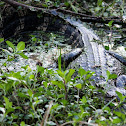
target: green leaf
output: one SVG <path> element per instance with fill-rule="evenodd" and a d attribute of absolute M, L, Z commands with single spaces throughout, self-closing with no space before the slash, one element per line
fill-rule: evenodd
<path fill-rule="evenodd" d="M 109 46 L 104 46 L 106 50 L 109 50 Z"/>
<path fill-rule="evenodd" d="M 111 20 L 108 24 L 109 27 L 111 27 L 113 22 L 115 21 Z"/>
<path fill-rule="evenodd" d="M 58 75 L 63 78 L 64 78 L 67 72 L 67 71 L 62 72 L 61 70 L 57 70 Z"/>
<path fill-rule="evenodd" d="M 19 53 L 16 54 L 19 54 L 22 58 L 27 59 L 29 58 L 23 53 L 23 52 Z"/>
<path fill-rule="evenodd" d="M 82 77 L 82 76 L 87 74 L 87 71 L 83 70 L 85 69 L 80 68 L 78 73 L 79 73 L 81 77 Z"/>
<path fill-rule="evenodd" d="M 17 46 L 17 51 L 19 51 L 24 50 L 25 46 L 25 42 L 19 42 Z"/>
<path fill-rule="evenodd" d="M 49 6 L 46 4 L 42 4 L 42 6 L 46 8 L 47 7 Z"/>
<path fill-rule="evenodd" d="M 81 100 L 84 105 L 87 101 L 85 96 L 83 96 Z"/>
<path fill-rule="evenodd" d="M 80 89 L 82 88 L 82 84 L 78 84 L 74 87 L 78 87 L 76 88 Z"/>
<path fill-rule="evenodd" d="M 107 74 L 107 78 L 109 78 L 110 73 L 107 69 L 106 74 Z"/>
<path fill-rule="evenodd" d="M 126 116 L 126 115 L 121 112 L 115 111 L 114 112 L 116 115 L 124 120 L 125 120 Z"/>
<path fill-rule="evenodd" d="M 116 79 L 117 77 L 117 75 L 115 74 L 110 74 L 108 79 Z"/>
<path fill-rule="evenodd" d="M 0 38 L 0 42 L 3 42 L 4 40 L 4 38 Z"/>
<path fill-rule="evenodd" d="M 43 84 L 46 89 L 48 85 L 46 81 L 44 81 Z"/>
<path fill-rule="evenodd" d="M 98 6 L 102 6 L 102 0 L 98 0 L 97 3 Z"/>
<path fill-rule="evenodd" d="M 122 120 L 118 118 L 114 118 L 116 119 L 113 119 L 113 123 L 115 123 L 116 124 L 121 122 Z"/>
<path fill-rule="evenodd" d="M 69 69 L 69 72 L 65 78 L 66 83 L 70 81 L 71 80 L 71 76 L 74 74 L 75 70 L 73 69 Z"/>
<path fill-rule="evenodd" d="M 34 77 L 34 75 L 32 73 L 29 77 L 29 79 L 33 79 Z"/>
<path fill-rule="evenodd" d="M 19 91 L 18 96 L 22 98 L 25 97 L 23 98 L 27 98 L 29 97 L 25 94 L 20 92 Z"/>
<path fill-rule="evenodd" d="M 93 73 L 94 72 L 87 74 L 86 78 L 85 79 L 87 80 L 92 77 Z"/>
<path fill-rule="evenodd" d="M 9 102 L 9 99 L 7 97 L 3 96 L 6 104 L 5 108 L 7 109 L 12 108 L 12 102 Z"/>
<path fill-rule="evenodd" d="M 106 71 L 107 77 L 108 79 L 106 80 L 111 79 L 116 79 L 117 77 L 117 75 L 115 74 L 111 74 L 108 70 Z"/>
<path fill-rule="evenodd" d="M 63 81 L 52 81 L 51 80 L 52 84 L 57 85 L 60 89 L 64 89 L 65 91 L 65 87 L 63 83 L 61 82 Z"/>
<path fill-rule="evenodd" d="M 33 94 L 32 90 L 29 89 L 28 92 L 28 93 L 31 98 Z"/>
<path fill-rule="evenodd" d="M 20 124 L 20 126 L 25 126 L 25 122 L 23 120 Z"/>
<path fill-rule="evenodd" d="M 126 97 L 126 96 L 123 96 L 123 94 L 117 91 L 116 92 L 116 93 L 120 99 L 121 102 L 123 102 Z"/>
<path fill-rule="evenodd" d="M 76 6 L 73 6 L 75 5 L 70 4 L 72 9 L 77 13 L 78 12 L 76 8 Z"/>
<path fill-rule="evenodd" d="M 64 4 L 65 6 L 69 6 L 70 5 L 69 2 L 65 2 Z"/>
<path fill-rule="evenodd" d="M 13 44 L 9 41 L 6 41 L 6 42 L 8 45 L 9 46 L 14 50 L 15 48 Z"/>

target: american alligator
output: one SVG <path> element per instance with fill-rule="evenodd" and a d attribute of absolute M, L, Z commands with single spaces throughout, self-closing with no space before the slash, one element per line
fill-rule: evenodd
<path fill-rule="evenodd" d="M 71 46 L 74 48 L 83 48 L 84 51 L 80 50 L 79 52 L 79 56 L 75 59 L 75 61 L 71 63 L 68 67 L 69 68 L 73 68 L 75 64 L 79 66 L 80 66 L 86 70 L 94 71 L 96 75 L 91 78 L 95 80 L 93 84 L 102 84 L 106 82 L 107 77 L 106 73 L 107 69 L 111 73 L 115 73 L 119 75 L 123 73 L 123 68 L 121 62 L 105 51 L 104 47 L 100 44 L 93 42 L 93 39 L 99 39 L 93 32 L 84 27 L 82 23 L 79 20 L 77 21 L 71 18 L 66 18 L 60 14 L 55 12 L 55 11 L 50 12 L 52 13 L 44 13 L 39 17 L 34 13 L 27 15 L 20 16 L 16 19 L 6 23 L 2 22 L 3 27 L 1 28 L 0 33 L 0 37 L 7 39 L 12 36 L 15 35 L 20 34 L 21 32 L 34 30 L 51 31 L 49 32 L 56 31 L 70 38 L 71 39 L 65 43 L 72 45 Z M 117 84 L 116 86 L 113 82 L 107 84 L 106 88 L 109 89 L 107 92 L 110 96 L 116 96 L 115 90 L 116 91 L 118 91 L 126 95 L 126 89 L 125 91 L 124 87 L 126 84 L 126 75 L 122 75 L 117 79 L 116 84 Z M 77 53 L 73 52 L 75 53 L 73 57 L 75 57 Z M 100 78 L 100 76 L 102 76 L 105 78 Z M 3 20 L 6 21 L 6 19 Z M 70 54 L 66 55 L 69 56 L 69 55 Z"/>

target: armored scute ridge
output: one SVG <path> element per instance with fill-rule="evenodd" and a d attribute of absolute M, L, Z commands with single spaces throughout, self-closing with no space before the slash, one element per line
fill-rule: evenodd
<path fill-rule="evenodd" d="M 59 13 L 53 14 L 49 14 L 45 13 L 38 17 L 35 12 L 31 14 L 27 14 L 20 17 L 20 16 L 15 20 L 5 24 L 3 24 L 3 27 L 0 32 L 0 37 L 2 37 L 6 39 L 14 35 L 20 34 L 22 32 L 26 31 L 39 30 L 51 32 L 54 31 L 61 33 L 61 34 L 70 38 L 70 40 L 66 42 L 66 43 L 70 45 L 74 48 L 83 48 L 83 52 L 67 67 L 70 68 L 74 68 L 75 63 L 77 67 L 81 67 L 86 70 L 90 70 L 95 72 L 96 76 L 91 77 L 95 80 L 93 83 L 98 85 L 101 84 L 106 83 L 107 75 L 106 77 L 106 73 L 107 69 L 111 73 L 115 73 L 118 75 L 123 72 L 122 65 L 117 59 L 108 54 L 105 50 L 103 46 L 95 42 L 93 42 L 93 39 L 98 39 L 98 37 L 91 31 L 84 27 L 82 23 L 79 21 L 74 20 L 71 18 L 66 18 L 60 14 Z M 110 96 L 116 96 L 115 90 L 116 91 L 118 91 L 126 95 L 126 89 L 125 91 L 124 86 L 126 83 L 125 78 L 126 78 L 124 74 L 123 78 L 125 79 L 122 79 L 121 75 L 116 83 L 118 83 L 118 87 L 116 86 L 114 82 L 107 83 L 106 88 L 109 89 L 107 92 Z M 104 77 L 104 79 L 99 77 L 102 76 Z M 76 57 L 76 53 L 74 51 L 75 55 Z"/>

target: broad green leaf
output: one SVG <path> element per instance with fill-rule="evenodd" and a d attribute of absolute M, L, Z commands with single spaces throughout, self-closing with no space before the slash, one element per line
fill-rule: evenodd
<path fill-rule="evenodd" d="M 123 94 L 117 91 L 116 92 L 116 93 L 120 99 L 121 102 L 123 102 L 126 97 L 126 96 L 123 96 Z"/>
<path fill-rule="evenodd" d="M 82 87 L 82 84 L 78 84 L 75 86 L 79 89 L 83 88 Z"/>
<path fill-rule="evenodd" d="M 59 93 L 58 98 L 63 98 L 64 96 L 64 94 L 60 94 Z"/>
<path fill-rule="evenodd" d="M 97 3 L 98 6 L 102 6 L 102 0 L 98 0 Z"/>
<path fill-rule="evenodd" d="M 92 77 L 95 72 L 89 72 L 91 73 L 87 74 L 86 79 L 85 77 L 86 80 Z"/>
<path fill-rule="evenodd" d="M 113 20 L 109 22 L 108 25 L 110 28 L 112 26 Z"/>
<path fill-rule="evenodd" d="M 23 120 L 20 124 L 20 126 L 26 126 L 24 121 Z"/>
<path fill-rule="evenodd" d="M 17 45 L 17 51 L 19 51 L 24 50 L 25 46 L 25 42 L 19 42 Z"/>
<path fill-rule="evenodd" d="M 70 5 L 69 2 L 65 2 L 64 4 L 65 6 L 69 6 Z"/>
<path fill-rule="evenodd" d="M 116 114 L 116 115 L 124 120 L 125 120 L 126 116 L 124 113 L 116 111 L 113 112 Z"/>
<path fill-rule="evenodd" d="M 109 79 L 116 79 L 117 77 L 117 75 L 115 74 L 110 74 L 109 77 Z"/>
<path fill-rule="evenodd" d="M 87 86 L 91 89 L 95 89 L 96 88 L 92 85 Z"/>
<path fill-rule="evenodd" d="M 122 122 L 123 121 L 119 118 L 115 118 L 114 120 L 113 118 L 113 123 L 117 124 Z"/>
<path fill-rule="evenodd" d="M 61 103 L 65 106 L 68 102 L 67 100 L 63 99 L 59 101 L 61 102 L 59 103 Z M 62 99 L 64 97 L 63 93 L 62 95 Z"/>
<path fill-rule="evenodd" d="M 3 42 L 4 40 L 4 38 L 0 38 L 0 42 Z"/>
<path fill-rule="evenodd" d="M 29 79 L 33 79 L 34 77 L 34 75 L 32 73 L 29 77 Z"/>
<path fill-rule="evenodd" d="M 65 91 L 65 87 L 63 83 L 61 82 L 63 81 L 52 81 L 51 80 L 52 84 L 57 85 L 60 89 L 64 89 Z"/>
<path fill-rule="evenodd" d="M 12 108 L 12 102 L 9 102 L 9 99 L 7 97 L 3 96 L 6 104 L 5 108 L 7 109 Z"/>
<path fill-rule="evenodd" d="M 81 100 L 84 105 L 87 101 L 85 96 L 83 96 Z"/>
<path fill-rule="evenodd" d="M 15 109 L 11 107 L 12 108 L 9 108 L 7 109 L 6 114 L 7 114 L 14 111 Z M 12 102 L 11 101 L 11 103 L 12 103 Z"/>
<path fill-rule="evenodd" d="M 20 92 L 19 91 L 18 96 L 24 98 L 22 97 L 27 98 L 29 97 L 25 94 Z"/>
<path fill-rule="evenodd" d="M 14 50 L 15 48 L 13 44 L 9 41 L 6 41 L 6 42 L 8 45 L 9 46 Z"/>
<path fill-rule="evenodd" d="M 44 81 L 43 84 L 46 89 L 48 85 L 46 81 Z"/>
<path fill-rule="evenodd" d="M 87 73 L 84 69 L 80 68 L 78 73 L 79 73 L 81 77 L 84 75 L 88 74 Z"/>
<path fill-rule="evenodd" d="M 27 59 L 29 58 L 22 52 L 23 53 L 18 53 L 22 58 Z"/>
<path fill-rule="evenodd" d="M 32 90 L 29 89 L 28 92 L 28 93 L 31 98 L 33 94 Z"/>

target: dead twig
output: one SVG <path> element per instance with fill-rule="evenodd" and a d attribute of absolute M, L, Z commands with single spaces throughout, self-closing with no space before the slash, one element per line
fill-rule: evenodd
<path fill-rule="evenodd" d="M 53 104 L 53 101 L 51 101 L 50 100 L 49 105 L 45 113 L 42 121 L 40 126 L 46 126 L 47 121 L 50 113 L 51 108 Z"/>
<path fill-rule="evenodd" d="M 80 125 L 85 124 L 91 126 L 98 126 L 98 124 L 90 123 L 84 121 L 80 121 L 78 122 Z M 63 126 L 74 123 L 74 121 L 70 121 L 65 123 L 64 123 L 59 126 Z"/>

